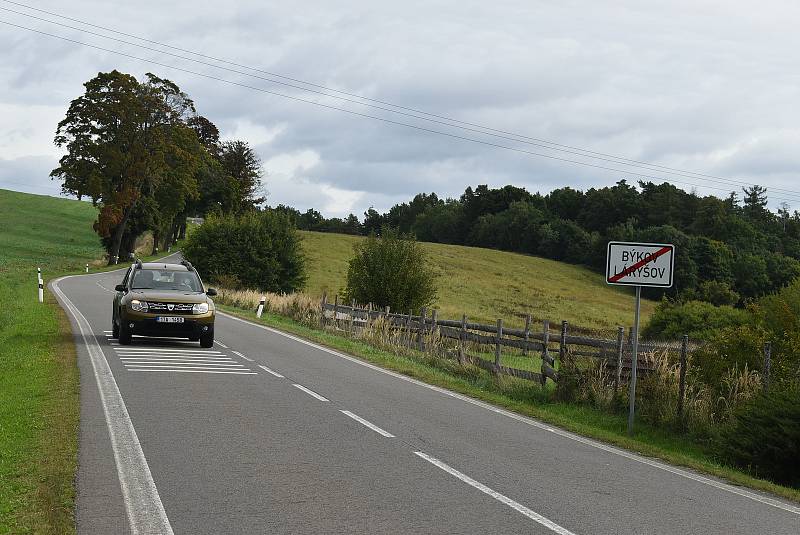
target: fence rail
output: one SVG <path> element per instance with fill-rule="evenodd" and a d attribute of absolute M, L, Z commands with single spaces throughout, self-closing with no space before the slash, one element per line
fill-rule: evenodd
<path fill-rule="evenodd" d="M 632 332 L 619 327 L 615 339 L 570 334 L 568 321 L 561 322 L 557 331 L 552 330 L 548 321 L 543 321 L 539 329 L 532 329 L 530 316 L 526 316 L 525 329 L 505 328 L 501 318 L 494 325 L 469 322 L 464 315 L 461 320 L 438 318 L 435 309 L 430 316 L 424 308 L 418 315 L 390 312 L 388 308 L 381 310 L 371 306 L 361 307 L 353 303 L 348 305 L 339 303 L 338 297 L 330 304 L 324 295 L 321 303 L 322 323 L 351 330 L 362 329 L 369 323 L 381 319 L 387 323 L 390 329 L 402 331 L 404 343 L 422 351 L 434 351 L 432 344 L 426 344 L 426 339 L 434 335 L 446 340 L 456 341 L 456 349 L 444 351 L 443 356 L 456 358 L 461 362 L 474 364 L 497 374 L 511 375 L 545 384 L 547 379 L 558 382 L 558 369 L 566 357 L 581 357 L 599 360 L 613 375 L 615 386 L 619 387 L 631 375 Z M 685 335 L 680 343 L 639 342 L 639 349 L 642 353 L 666 351 L 677 355 L 681 377 L 685 377 L 687 354 L 697 346 L 690 346 Z M 505 348 L 516 350 L 514 354 L 529 357 L 533 354 L 542 358 L 539 372 L 503 365 L 503 357 L 513 354 Z M 638 359 L 637 373 L 646 374 L 652 370 L 652 364 L 645 359 Z M 493 351 L 494 359 L 487 358 Z M 469 355 L 468 351 L 479 353 Z"/>

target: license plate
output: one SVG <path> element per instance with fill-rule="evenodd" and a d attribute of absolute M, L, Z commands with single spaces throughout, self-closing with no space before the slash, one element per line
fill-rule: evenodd
<path fill-rule="evenodd" d="M 157 316 L 156 321 L 162 323 L 181 323 L 185 322 L 183 317 L 158 317 Z"/>

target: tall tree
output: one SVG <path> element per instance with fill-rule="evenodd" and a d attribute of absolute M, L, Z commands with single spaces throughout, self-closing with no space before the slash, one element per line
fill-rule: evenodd
<path fill-rule="evenodd" d="M 232 213 L 244 213 L 265 202 L 265 196 L 258 196 L 261 191 L 261 179 L 262 173 L 261 162 L 258 156 L 246 141 L 236 140 L 221 143 L 220 163 L 227 174 L 232 177 L 235 185 L 236 196 L 233 206 L 229 207 Z"/>

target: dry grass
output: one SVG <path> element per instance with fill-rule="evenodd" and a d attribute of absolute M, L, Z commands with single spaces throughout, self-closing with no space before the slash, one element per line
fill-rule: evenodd
<path fill-rule="evenodd" d="M 216 300 L 221 303 L 239 308 L 254 310 L 258 307 L 262 294 L 265 298 L 265 310 L 272 313 L 287 317 L 308 326 L 318 326 L 320 321 L 320 305 L 318 301 L 306 294 L 301 293 L 281 294 L 269 293 L 263 294 L 253 290 L 235 290 L 220 288 Z"/>

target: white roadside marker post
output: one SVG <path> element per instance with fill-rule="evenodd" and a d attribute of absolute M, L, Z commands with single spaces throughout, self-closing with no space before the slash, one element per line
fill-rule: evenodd
<path fill-rule="evenodd" d="M 643 286 L 667 288 L 673 286 L 674 244 L 635 243 L 629 242 L 609 242 L 607 252 L 607 267 L 606 278 L 608 284 L 619 285 L 634 285 L 636 290 L 635 305 L 635 316 L 633 332 L 629 394 L 629 409 L 627 429 L 629 435 L 633 435 L 636 387 L 638 364 L 638 347 L 640 324 L 641 290 Z M 618 367 L 621 367 L 621 358 L 618 362 Z M 616 371 L 618 378 L 620 370 Z"/>
<path fill-rule="evenodd" d="M 41 274 L 41 268 L 37 266 L 37 271 L 38 293 L 38 299 L 39 303 L 43 303 L 43 282 Z"/>
<path fill-rule="evenodd" d="M 85 268 L 85 272 L 88 273 L 89 273 L 89 265 L 90 264 L 86 263 Z"/>
<path fill-rule="evenodd" d="M 265 296 L 263 295 L 262 294 L 259 304 L 257 308 L 256 314 L 257 318 L 260 318 L 264 309 L 265 303 Z"/>

